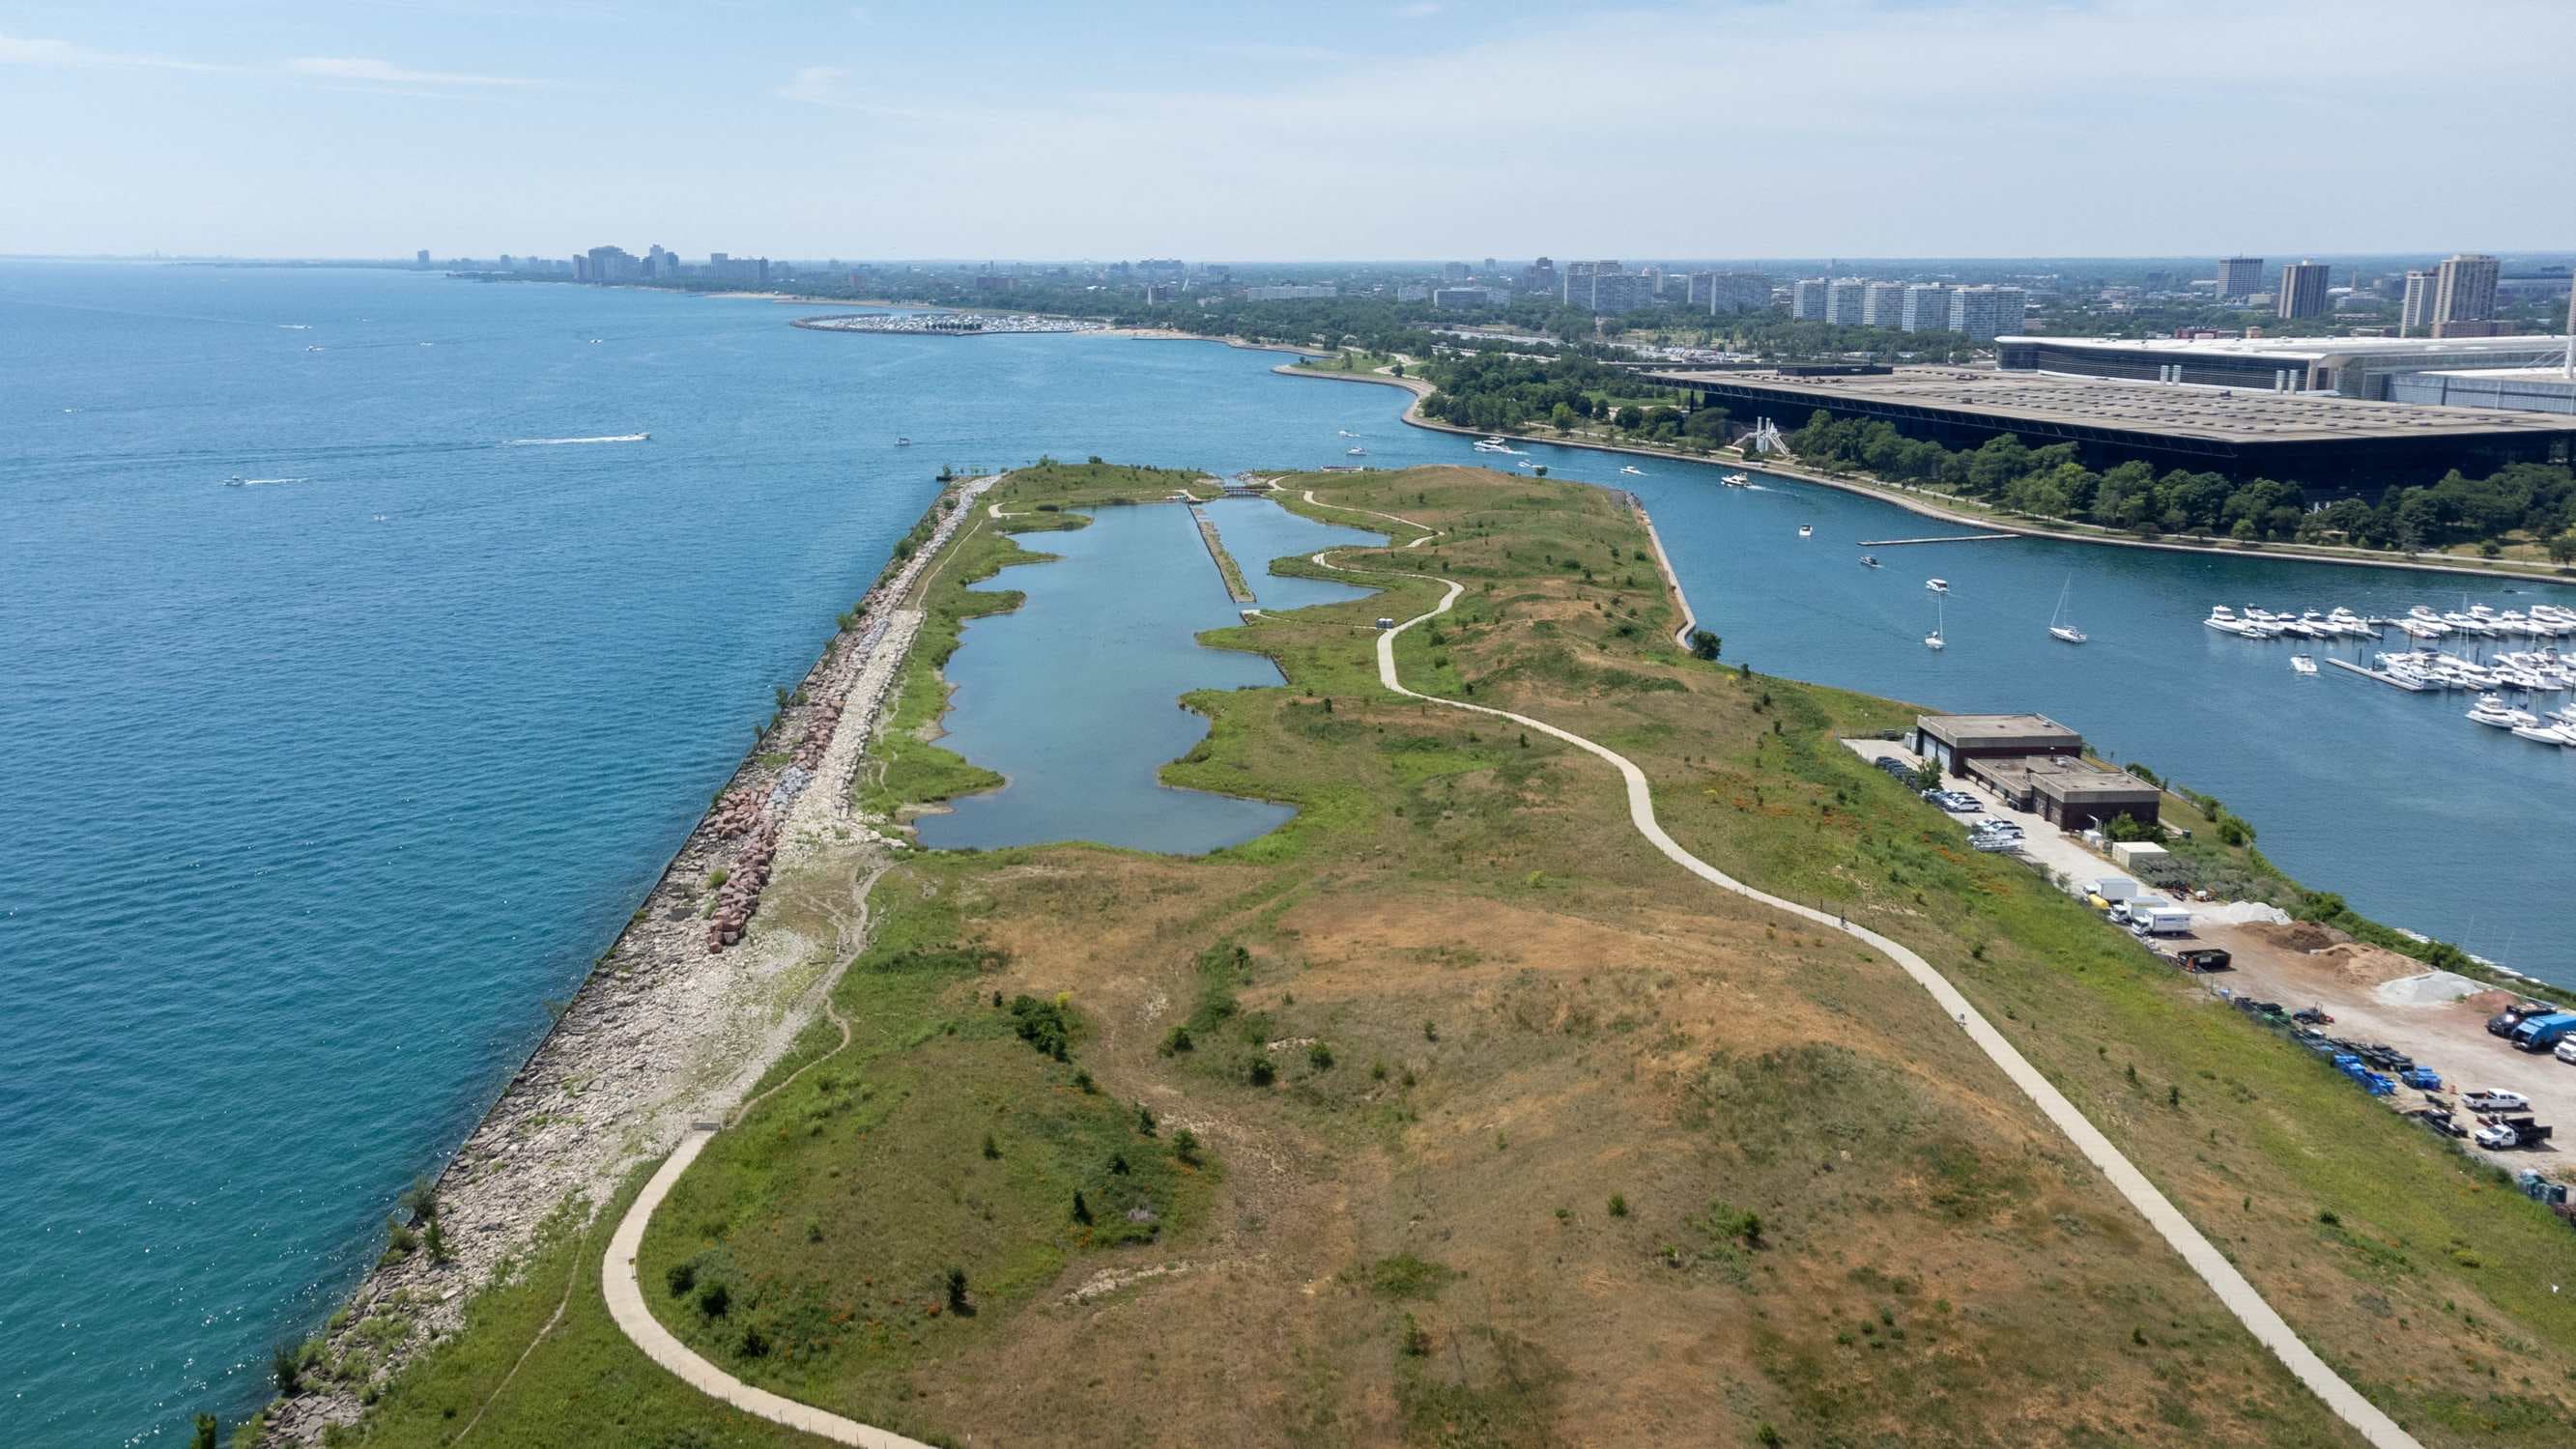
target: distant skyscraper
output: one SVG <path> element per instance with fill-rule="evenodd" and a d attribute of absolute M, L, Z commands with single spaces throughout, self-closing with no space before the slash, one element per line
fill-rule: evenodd
<path fill-rule="evenodd" d="M 1443 274 L 1446 279 L 1460 281 L 1467 280 L 1472 273 L 1468 264 L 1461 262 L 1453 262 L 1444 265 Z"/>
<path fill-rule="evenodd" d="M 1555 265 L 1550 257 L 1540 256 L 1523 272 L 1523 288 L 1529 291 L 1561 296 L 1560 280 Z"/>
<path fill-rule="evenodd" d="M 2401 305 L 2401 335 L 2413 335 L 2420 330 L 2428 330 L 2435 319 L 2435 305 L 2438 293 L 2437 275 L 2433 272 L 2410 270 L 2405 274 Z"/>
<path fill-rule="evenodd" d="M 424 248 L 416 251 L 416 266 L 425 267 L 430 265 L 431 257 L 428 249 Z"/>
<path fill-rule="evenodd" d="M 1563 268 L 1560 285 L 1560 299 L 1565 305 L 1589 310 L 1591 306 L 1591 286 L 1594 264 L 1586 262 L 1570 262 Z"/>
<path fill-rule="evenodd" d="M 2216 292 L 2220 300 L 2253 296 L 2262 289 L 2263 262 L 2261 258 L 2236 256 L 2222 259 L 2217 264 Z"/>
<path fill-rule="evenodd" d="M 1972 286 L 1958 289 L 1951 294 L 1950 323 L 1948 330 L 1964 334 L 1970 341 L 1990 341 L 2003 332 L 2018 332 L 2024 318 L 2026 299 L 2022 289 L 1996 286 Z"/>
<path fill-rule="evenodd" d="M 1862 320 L 1862 305 L 1865 298 L 1866 285 L 1862 279 L 1855 277 L 1830 280 L 1826 288 L 1825 320 L 1839 325 L 1859 325 Z"/>
<path fill-rule="evenodd" d="M 1793 285 L 1791 314 L 1794 320 L 1822 321 L 1826 319 L 1828 280 L 1823 278 L 1797 280 Z"/>
<path fill-rule="evenodd" d="M 1864 325 L 1894 329 L 1900 324 L 1906 287 L 1903 283 L 1888 281 L 1874 281 L 1866 284 L 1861 305 L 1861 320 Z"/>
<path fill-rule="evenodd" d="M 1937 332 L 1950 330 L 1950 288 L 1942 284 L 1912 284 L 1906 287 L 1898 324 L 1904 332 Z"/>
<path fill-rule="evenodd" d="M 2436 323 L 2473 322 L 2493 319 L 2500 264 L 2496 257 L 2482 254 L 2456 254 L 2439 264 L 2434 319 Z"/>
<path fill-rule="evenodd" d="M 2277 315 L 2284 320 L 2324 315 L 2328 309 L 2329 266 L 2305 260 L 2284 266 L 2277 294 Z"/>

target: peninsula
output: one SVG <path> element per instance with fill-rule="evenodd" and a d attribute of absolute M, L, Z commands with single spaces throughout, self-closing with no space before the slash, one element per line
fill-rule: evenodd
<path fill-rule="evenodd" d="M 821 1009 L 730 1118 L 714 1113 L 630 1215 L 650 1162 L 561 1213 L 399 1374 L 367 1374 L 347 1444 L 1049 1443 L 1991 1443 L 2037 1434 L 2137 1444 L 2552 1444 L 2575 1407 L 2576 1312 L 2534 1266 L 2567 1260 L 2565 1225 L 2278 1034 L 2209 1000 L 2020 861 L 1967 851 L 1944 817 L 1840 743 L 1909 722 L 1906 708 L 1693 656 L 1674 642 L 1684 616 L 1644 517 L 1615 493 L 1458 467 L 1276 478 L 1280 506 L 1390 535 L 1388 546 L 1247 564 L 1384 586 L 1375 598 L 1256 616 L 1204 639 L 1274 659 L 1285 685 L 1187 696 L 1212 729 L 1165 782 L 1295 803 L 1283 829 L 1199 859 L 1064 845 L 986 852 L 782 853 L 737 951 L 817 942 L 822 912 L 867 903 L 813 983 Z M 822 784 L 857 831 L 986 780 L 928 738 L 960 620 L 1017 602 L 973 586 L 1088 510 L 1165 498 L 1169 475 L 1102 464 L 1015 472 L 929 530 L 886 608 L 925 637 L 894 685 L 895 747 Z M 330 1383 L 352 1352 L 335 1339 L 311 1377 Z"/>

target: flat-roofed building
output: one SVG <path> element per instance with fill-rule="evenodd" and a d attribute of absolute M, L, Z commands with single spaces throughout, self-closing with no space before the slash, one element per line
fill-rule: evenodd
<path fill-rule="evenodd" d="M 1840 325 L 1859 325 L 1862 320 L 1862 307 L 1866 293 L 1866 285 L 1862 278 L 1848 277 L 1833 280 L 1827 284 L 1824 321 Z"/>
<path fill-rule="evenodd" d="M 2149 825 L 2158 823 L 2162 790 L 2126 772 L 2073 755 L 1978 760 L 1964 773 L 1992 790 L 2012 808 L 2033 813 L 2068 832 L 2100 828 L 2111 819 L 2124 816 Z"/>
<path fill-rule="evenodd" d="M 2439 264 L 2434 323 L 2438 324 L 2493 320 L 2501 262 L 2494 256 L 2482 254 L 2456 254 Z"/>
<path fill-rule="evenodd" d="M 2571 379 L 2562 367 L 2416 372 L 2392 381 L 2391 400 L 2440 406 L 2576 414 L 2576 379 Z"/>
<path fill-rule="evenodd" d="M 2030 447 L 2072 442 L 2085 465 L 2098 470 L 2135 459 L 2163 472 L 2178 468 L 2236 479 L 2269 478 L 2298 485 L 2311 502 L 2362 493 L 2375 498 L 2394 480 L 2435 481 L 2453 467 L 2477 477 L 2514 462 L 2566 463 L 2576 440 L 2576 420 L 2519 412 L 2368 402 L 2317 392 L 2177 386 L 2153 382 L 1927 366 L 1853 375 L 1815 375 L 1786 368 L 1642 372 L 1644 380 L 1690 393 L 1693 405 L 1722 405 L 1736 419 L 1798 427 L 1819 410 L 1834 418 L 1887 423 L 1902 435 L 1971 450 L 2000 435 L 2013 434 Z"/>
<path fill-rule="evenodd" d="M 2304 260 L 2284 266 L 2277 294 L 2277 315 L 2284 319 L 2297 319 L 2325 315 L 2329 309 L 2328 294 L 2329 269 L 2327 265 Z"/>
<path fill-rule="evenodd" d="M 2435 318 L 2435 304 L 2438 293 L 2438 282 L 2435 273 L 2419 270 L 2410 270 L 2405 274 L 2401 303 L 2401 332 L 2405 334 L 2428 333 Z"/>
<path fill-rule="evenodd" d="M 2263 260 L 2256 257 L 2232 256 L 2217 262 L 2216 293 L 2220 300 L 2240 299 L 2254 295 L 2262 289 Z"/>
<path fill-rule="evenodd" d="M 1861 309 L 1862 325 L 1894 329 L 1900 324 L 1906 288 L 1904 283 L 1889 281 L 1872 281 L 1865 284 Z"/>
<path fill-rule="evenodd" d="M 1952 292 L 1948 330 L 1964 334 L 1970 341 L 1992 341 L 2001 334 L 2015 331 L 2022 325 L 2026 309 L 2025 293 L 2019 288 L 1985 285 L 1958 288 Z"/>
<path fill-rule="evenodd" d="M 1986 785 L 2014 809 L 2032 812 L 2068 831 L 2095 828 L 2113 816 L 2128 816 L 2152 825 L 2158 818 L 2162 791 L 2135 776 L 2085 758 L 2083 737 L 2071 728 L 2040 714 L 1982 714 L 1919 716 L 1910 742 L 1915 752 L 1948 774 Z"/>
<path fill-rule="evenodd" d="M 1826 321 L 1828 278 L 1798 279 L 1792 289 L 1792 317 L 1796 320 Z"/>
<path fill-rule="evenodd" d="M 2080 733 L 2043 715 L 2026 714 L 1927 715 L 1918 717 L 1912 743 L 1913 752 L 1941 767 L 1946 774 L 1961 775 L 1971 762 L 2039 755 L 2081 755 L 2085 745 Z"/>
<path fill-rule="evenodd" d="M 2568 342 L 2564 335 L 2430 338 L 2415 337 L 2197 338 L 2108 339 L 2066 336 L 2005 335 L 1997 338 L 1999 366 L 2007 370 L 2272 391 L 2333 392 L 2352 399 L 2388 400 L 2391 378 L 2416 371 L 2543 367 L 2562 359 Z"/>
<path fill-rule="evenodd" d="M 1940 332 L 1949 330 L 1950 302 L 1950 288 L 1943 284 L 1911 284 L 1906 287 L 1899 320 L 1900 329 L 1907 332 Z"/>

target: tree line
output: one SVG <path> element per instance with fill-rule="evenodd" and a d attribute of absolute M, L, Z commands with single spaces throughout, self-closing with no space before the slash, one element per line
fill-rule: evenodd
<path fill-rule="evenodd" d="M 1641 440 L 1711 450 L 1725 443 L 1728 413 L 1721 406 L 1684 410 L 1680 391 L 1643 383 L 1635 373 L 1582 356 L 1540 359 L 1495 351 L 1440 359 L 1427 373 L 1438 388 L 1420 404 L 1425 417 L 1487 432 L 1501 432 L 1543 425 L 1565 434 L 1598 422 Z"/>
<path fill-rule="evenodd" d="M 1821 409 L 1787 439 L 1801 461 L 1828 471 L 1865 471 L 1883 479 L 1931 484 L 2021 513 L 2087 522 L 2148 537 L 2177 534 L 2230 537 L 2243 541 L 2338 543 L 2408 552 L 2473 543 L 2492 557 L 2515 534 L 2539 541 L 2556 563 L 2576 561 L 2576 476 L 2565 466 L 2513 463 L 2481 479 L 2453 470 L 2432 484 L 2391 484 L 2376 502 L 2355 496 L 2307 508 L 2297 485 L 2263 477 L 2240 483 L 2214 472 L 2173 469 L 2159 476 L 2148 463 L 2132 460 L 2097 473 L 2083 465 L 2072 442 L 2032 448 L 2015 435 L 1999 435 L 1974 450 L 1954 450 L 1903 435 L 1885 421 L 1832 418 Z"/>

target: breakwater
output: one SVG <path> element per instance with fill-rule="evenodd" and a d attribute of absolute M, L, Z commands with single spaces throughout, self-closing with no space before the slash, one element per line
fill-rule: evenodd
<path fill-rule="evenodd" d="M 858 942 L 750 929 L 775 869 L 806 861 L 862 873 L 885 844 L 850 808 L 850 786 L 869 734 L 882 722 L 898 672 L 922 620 L 906 598 L 994 480 L 985 477 L 956 484 L 932 504 L 928 539 L 887 568 L 774 717 L 547 1034 L 409 1213 L 411 1229 L 435 1213 L 449 1257 L 434 1261 L 425 1246 L 389 1254 L 355 1288 L 323 1337 L 323 1360 L 339 1364 L 363 1348 L 364 1376 L 330 1378 L 269 1405 L 268 1426 L 280 1442 L 315 1443 L 333 1425 L 356 1421 L 368 1386 L 388 1380 L 430 1343 L 458 1328 L 471 1297 L 523 1260 L 542 1223 L 569 1201 L 587 1222 L 636 1166 L 665 1154 L 690 1122 L 727 1111 L 792 1042 L 811 1012 L 810 989 L 829 959 L 857 950 Z"/>

